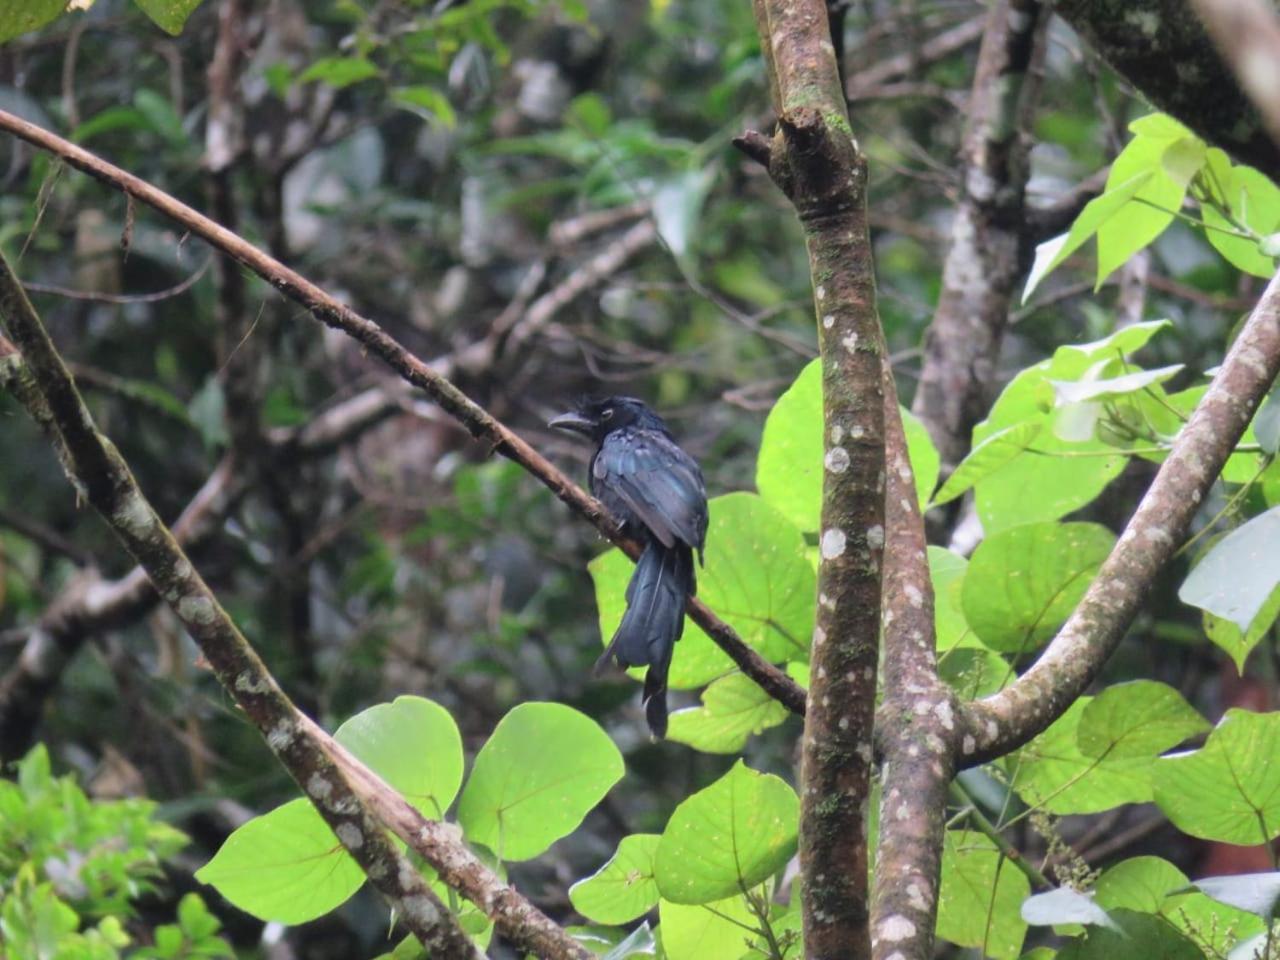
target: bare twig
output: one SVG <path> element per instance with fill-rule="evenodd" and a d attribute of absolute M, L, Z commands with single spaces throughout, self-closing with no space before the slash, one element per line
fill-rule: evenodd
<path fill-rule="evenodd" d="M 353 337 L 408 382 L 423 390 L 476 438 L 523 467 L 633 559 L 639 556 L 640 544 L 622 536 L 616 519 L 511 429 L 505 426 L 429 365 L 409 352 L 383 329 L 248 242 L 149 183 L 106 162 L 90 152 L 9 113 L 0 110 L 0 128 L 64 159 L 68 164 L 157 209 L 258 274 L 286 296 L 305 307 L 318 320 Z M 691 598 L 689 614 L 751 679 L 794 713 L 804 712 L 805 692 L 782 671 L 764 659 L 700 601 Z"/>
<path fill-rule="evenodd" d="M 983 35 L 985 20 L 981 17 L 976 17 L 940 33 L 921 44 L 918 50 L 901 53 L 882 60 L 850 76 L 845 88 L 848 101 L 862 100 L 866 91 L 874 90 L 923 66 L 937 61 L 975 42 Z"/>

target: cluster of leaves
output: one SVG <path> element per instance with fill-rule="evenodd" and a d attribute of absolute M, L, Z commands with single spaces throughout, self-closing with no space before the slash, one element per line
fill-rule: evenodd
<path fill-rule="evenodd" d="M 163 862 L 188 844 L 185 835 L 154 818 L 155 803 L 143 800 L 92 801 L 69 776 L 53 777 L 46 749 L 40 744 L 18 763 L 15 781 L 0 780 L 0 939 L 12 957 L 37 957 L 57 960 L 188 960 L 234 956 L 229 946 L 218 934 L 220 924 L 197 894 L 186 894 L 178 905 L 176 923 L 160 925 L 147 937 L 151 942 L 138 945 L 126 922 L 134 914 L 133 902 L 156 889 Z"/>
<path fill-rule="evenodd" d="M 525 703 L 508 712 L 476 756 L 463 788 L 464 759 L 458 729 L 449 713 L 430 699 L 402 697 L 359 713 L 336 731 L 335 738 L 403 795 L 423 816 L 442 821 L 457 799 L 455 822 L 467 844 L 495 867 L 534 859 L 574 830 L 623 774 L 622 756 L 602 729 L 582 713 L 555 703 Z M 699 945 L 730 943 L 742 951 L 742 924 L 755 917 L 754 935 L 794 941 L 795 916 L 770 905 L 769 884 L 796 850 L 798 801 L 793 790 L 780 779 L 739 765 L 677 807 L 662 836 L 641 834 L 624 838 L 614 858 L 593 877 L 577 884 L 570 893 L 576 908 L 602 926 L 578 931 L 592 946 L 606 944 L 613 958 L 652 951 L 652 938 L 617 928 L 659 905 L 668 957 L 697 957 Z M 263 919 L 299 924 L 335 909 L 362 887 L 365 877 L 306 798 L 298 798 L 242 825 L 197 875 L 238 906 Z M 422 870 L 481 946 L 487 944 L 493 929 L 487 917 L 439 882 L 425 863 Z M 397 948 L 397 958 L 413 954 L 408 942 Z"/>

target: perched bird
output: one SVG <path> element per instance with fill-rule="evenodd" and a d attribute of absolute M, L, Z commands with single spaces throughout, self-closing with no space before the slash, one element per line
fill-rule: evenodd
<path fill-rule="evenodd" d="M 553 419 L 548 426 L 583 434 L 597 443 L 589 468 L 589 490 L 623 523 L 625 532 L 645 544 L 626 591 L 627 608 L 610 643 L 596 665 L 597 672 L 613 658 L 621 667 L 648 666 L 643 689 L 646 718 L 653 736 L 663 738 L 667 727 L 667 677 L 675 643 L 682 634 L 687 598 L 697 592 L 692 553 L 696 550 L 701 565 L 708 519 L 705 485 L 698 464 L 676 444 L 662 419 L 638 399 L 617 396 L 582 401 L 576 410 Z"/>

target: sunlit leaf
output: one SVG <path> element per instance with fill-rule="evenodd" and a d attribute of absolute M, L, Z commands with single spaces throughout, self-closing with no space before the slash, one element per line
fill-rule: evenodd
<path fill-rule="evenodd" d="M 683 801 L 674 811 L 662 835 L 654 861 L 657 884 L 664 900 L 689 904 L 708 903 L 751 888 L 780 870 L 796 850 L 799 806 L 794 790 L 778 777 L 754 771 L 739 761 L 719 780 Z"/>
<path fill-rule="evenodd" d="M 650 910 L 658 901 L 658 889 L 654 876 L 654 860 L 660 837 L 655 834 L 635 834 L 622 838 L 612 858 L 593 875 L 574 884 L 569 891 L 570 900 L 577 911 L 592 920 L 606 924 L 620 924 L 628 922 Z"/>
<path fill-rule="evenodd" d="M 625 772 L 621 754 L 606 733 L 590 717 L 559 703 L 530 703 L 515 706 L 500 722 L 478 754 L 458 806 L 458 819 L 468 839 L 491 849 L 504 861 L 522 861 L 538 856 L 554 842 L 573 831 Z"/>
<path fill-rule="evenodd" d="M 731 673 L 712 682 L 701 694 L 702 706 L 675 711 L 670 715 L 667 739 L 710 753 L 735 753 L 740 751 L 750 737 L 783 722 L 788 717 L 788 711 L 749 677 L 741 673 Z"/>
<path fill-rule="evenodd" d="M 1029 884 L 1025 875 L 1005 860 L 992 840 L 979 833 L 965 830 L 947 830 L 945 837 L 938 908 L 937 935 L 957 945 L 979 948 L 982 955 L 995 958 L 1011 958 L 1019 956 L 1027 925 L 1019 915 L 1018 908 L 1029 892 Z"/>

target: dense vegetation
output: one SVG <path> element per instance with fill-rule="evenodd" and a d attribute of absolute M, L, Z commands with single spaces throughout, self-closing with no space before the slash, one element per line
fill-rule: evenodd
<path fill-rule="evenodd" d="M 464 955 L 451 932 L 495 956 L 656 955 L 678 960 L 812 955 L 824 889 L 800 830 L 834 816 L 850 837 L 867 830 L 877 894 L 851 956 L 907 957 L 948 956 L 1271 958 L 1280 808 L 1276 632 L 1280 603 L 1280 395 L 1268 391 L 1280 348 L 1280 294 L 1264 288 L 1280 257 L 1280 165 L 1129 69 L 1112 70 L 1106 13 L 1022 2 L 827 3 L 849 116 L 821 120 L 857 137 L 883 346 L 846 332 L 841 275 L 822 275 L 821 222 L 779 166 L 789 132 L 752 141 L 787 100 L 747 2 L 156 0 L 0 1 L 0 249 L 36 308 L 0 289 L 0 756 L 0 954 L 16 958 L 397 957 Z M 703 468 L 712 501 L 698 597 L 723 621 L 688 622 L 671 670 L 674 711 L 666 741 L 649 740 L 634 678 L 592 676 L 591 666 L 620 620 L 631 565 L 545 470 L 435 385 L 441 377 L 579 481 L 590 451 L 544 426 L 583 392 L 636 394 L 655 406 Z M 862 428 L 831 419 L 840 357 L 885 356 L 901 397 L 905 443 L 874 436 L 883 519 L 847 544 L 884 583 L 880 738 L 846 757 L 777 690 L 825 689 L 824 642 L 875 651 L 876 637 L 835 637 L 829 588 L 847 545 L 831 518 L 845 480 L 856 493 Z M 204 213 L 381 327 L 431 370 L 408 373 L 347 317 L 174 217 L 14 132 L 17 117 L 57 134 Z M 911 860 L 893 840 L 934 823 L 888 776 L 936 753 L 936 857 Z M 903 683 L 902 613 L 925 610 L 942 688 Z M 849 810 L 803 790 L 825 743 L 828 774 L 870 766 L 872 795 Z M 1035 696 L 1020 740 L 969 703 L 1011 689 L 1021 675 Z M 58 371 L 37 354 L 39 314 L 108 446 L 56 397 Z M 314 740 L 233 636 L 237 627 L 296 706 L 334 736 Z M 920 586 L 902 569 L 920 513 L 930 541 Z M 346 765 L 349 751 L 405 800 L 395 808 Z M 1112 591 L 1134 593 L 1132 620 L 1103 623 Z M 760 656 L 765 676 L 724 652 L 726 631 Z M 1073 639 L 1054 671 L 1028 673 L 1040 653 Z M 395 837 L 335 822 L 357 808 Z M 893 898 L 937 921 L 921 936 Z M 1196 485 L 1217 436 L 1223 465 Z M 187 552 L 161 541 L 148 502 Z M 1124 549 L 1166 550 L 1149 570 Z M 920 869 L 897 885 L 875 867 Z"/>

